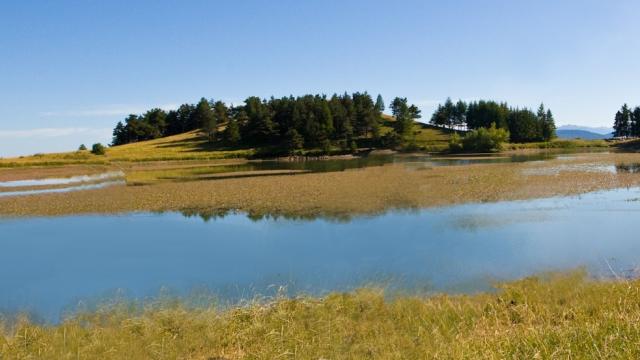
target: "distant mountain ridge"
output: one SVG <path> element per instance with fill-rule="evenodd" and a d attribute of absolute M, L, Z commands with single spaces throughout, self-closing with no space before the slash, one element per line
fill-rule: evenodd
<path fill-rule="evenodd" d="M 606 139 L 612 137 L 611 133 L 606 134 L 602 134 L 584 130 L 562 130 L 560 129 L 556 131 L 558 138 L 563 139 L 574 139 L 597 140 Z"/>
<path fill-rule="evenodd" d="M 609 135 L 613 133 L 613 128 L 607 127 L 594 127 L 575 125 L 565 125 L 558 127 L 557 130 L 562 131 L 573 131 L 575 130 L 580 131 L 584 131 L 597 134 L 604 135 Z"/>

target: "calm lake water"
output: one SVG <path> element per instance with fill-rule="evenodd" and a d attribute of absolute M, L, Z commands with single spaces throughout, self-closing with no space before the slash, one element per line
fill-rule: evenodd
<path fill-rule="evenodd" d="M 492 281 L 517 278 L 544 271 L 570 269 L 584 265 L 596 276 L 629 276 L 640 262 L 640 244 L 636 230 L 640 215 L 640 188 L 592 193 L 580 196 L 497 203 L 473 204 L 415 211 L 392 211 L 378 216 L 358 217 L 343 222 L 329 219 L 301 220 L 271 219 L 252 220 L 243 214 L 233 214 L 204 221 L 196 216 L 186 217 L 179 213 L 16 219 L 0 219 L 0 312 L 30 311 L 49 321 L 56 321 L 62 313 L 121 292 L 132 298 L 154 296 L 162 287 L 182 296 L 194 289 L 205 289 L 230 302 L 260 294 L 271 295 L 278 286 L 286 286 L 290 294 L 303 292 L 317 294 L 335 290 L 347 290 L 368 284 L 387 285 L 394 289 L 417 291 L 471 292 L 491 289 Z"/>

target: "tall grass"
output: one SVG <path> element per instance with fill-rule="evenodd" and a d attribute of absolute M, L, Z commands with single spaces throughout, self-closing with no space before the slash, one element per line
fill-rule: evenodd
<path fill-rule="evenodd" d="M 5 329 L 0 336 L 0 358 L 93 359 L 417 359 L 429 358 L 448 359 L 625 358 L 640 358 L 640 281 L 593 281 L 580 272 L 570 274 L 539 276 L 500 285 L 497 293 L 462 296 L 441 295 L 430 297 L 408 296 L 386 297 L 382 291 L 365 289 L 349 293 L 337 293 L 321 298 L 302 297 L 293 299 L 280 298 L 268 303 L 260 303 L 219 311 L 214 308 L 193 310 L 181 305 L 145 308 L 141 311 L 125 306 L 79 315 L 56 326 L 36 325 L 25 320 Z"/>

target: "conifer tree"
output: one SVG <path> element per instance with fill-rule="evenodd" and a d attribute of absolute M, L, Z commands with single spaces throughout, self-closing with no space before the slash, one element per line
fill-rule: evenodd
<path fill-rule="evenodd" d="M 376 100 L 375 107 L 376 111 L 380 112 L 381 113 L 385 110 L 385 106 L 384 101 L 381 95 L 379 93 Z"/>

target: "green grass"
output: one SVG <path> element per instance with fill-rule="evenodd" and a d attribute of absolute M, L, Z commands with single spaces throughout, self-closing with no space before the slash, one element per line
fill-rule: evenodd
<path fill-rule="evenodd" d="M 593 281 L 581 272 L 540 276 L 500 285 L 497 293 L 466 296 L 439 296 L 425 297 L 404 295 L 389 297 L 379 290 L 365 289 L 349 293 L 335 293 L 322 298 L 302 297 L 293 299 L 279 298 L 224 310 L 213 308 L 190 308 L 175 302 L 138 307 L 123 303 L 94 312 L 79 315 L 56 326 L 37 325 L 24 320 L 0 333 L 0 358 L 87 359 L 418 359 L 428 358 L 449 359 L 565 359 L 610 358 L 631 359 L 640 357 L 640 281 Z"/>

